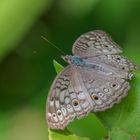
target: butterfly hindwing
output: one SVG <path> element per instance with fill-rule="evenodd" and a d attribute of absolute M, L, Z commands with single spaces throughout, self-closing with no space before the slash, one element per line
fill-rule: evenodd
<path fill-rule="evenodd" d="M 84 84 L 93 102 L 94 106 L 92 111 L 94 112 L 106 110 L 106 109 L 110 108 L 116 103 L 120 102 L 122 98 L 124 98 L 127 94 L 127 93 L 130 88 L 129 83 L 125 80 L 118 77 L 105 75 L 100 74 L 95 72 L 95 71 L 87 69 L 83 69 L 79 71 L 82 76 Z"/>
<path fill-rule="evenodd" d="M 132 70 L 136 70 L 137 68 L 137 66 L 135 64 L 125 57 L 121 55 L 117 55 L 115 54 L 113 55 L 101 55 L 97 57 L 90 57 L 85 59 L 86 63 L 89 63 L 98 65 L 102 67 L 103 68 L 108 69 L 108 70 L 113 72 L 115 74 L 113 75 L 112 76 L 116 75 L 114 76 L 116 76 L 126 79 L 130 80 L 132 78 L 133 74 L 132 73 L 131 74 Z"/>
<path fill-rule="evenodd" d="M 117 68 L 121 70 L 130 71 L 137 69 L 137 66 L 131 61 L 127 58 L 121 55 L 113 54 L 115 55 L 110 54 L 112 55 L 102 55 L 97 57 L 101 62 L 105 64 L 110 65 Z"/>

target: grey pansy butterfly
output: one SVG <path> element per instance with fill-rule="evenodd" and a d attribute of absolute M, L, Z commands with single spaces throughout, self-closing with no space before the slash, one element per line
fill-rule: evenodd
<path fill-rule="evenodd" d="M 104 32 L 99 30 L 95 30 L 84 34 L 79 37 L 76 41 L 73 46 L 72 51 L 74 55 L 67 55 L 62 57 L 65 61 L 69 63 L 69 64 L 55 79 L 50 89 L 47 101 L 47 109 L 46 114 L 48 123 L 48 127 L 54 129 L 64 129 L 75 117 L 80 118 L 86 116 L 89 112 L 93 112 L 102 111 L 112 107 L 114 104 L 119 102 L 122 98 L 126 96 L 128 91 L 130 87 L 128 80 L 131 80 L 132 75 L 131 71 L 137 68 L 132 62 L 123 56 L 118 54 L 123 53 L 120 47 L 114 42 L 108 34 Z"/>

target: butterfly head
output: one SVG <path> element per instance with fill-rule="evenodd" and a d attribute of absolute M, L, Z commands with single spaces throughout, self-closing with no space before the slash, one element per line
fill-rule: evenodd
<path fill-rule="evenodd" d="M 65 61 L 70 64 L 73 62 L 71 62 L 72 60 L 72 55 L 64 55 L 66 56 L 61 56 L 61 58 Z"/>

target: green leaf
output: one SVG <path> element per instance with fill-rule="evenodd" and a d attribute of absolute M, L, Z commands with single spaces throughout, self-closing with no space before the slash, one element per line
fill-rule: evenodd
<path fill-rule="evenodd" d="M 60 1 L 61 11 L 62 9 L 64 13 L 68 15 L 66 16 L 69 16 L 79 18 L 84 17 L 90 13 L 98 3 L 100 0 L 88 0 L 80 2 L 82 1 L 80 0 L 62 0 Z"/>
<path fill-rule="evenodd" d="M 110 132 L 109 133 L 111 140 L 123 140 L 140 139 L 140 119 L 139 121 L 140 115 L 140 97 L 139 93 L 140 89 L 140 72 L 134 72 L 135 77 L 133 79 L 131 82 L 131 89 L 128 94 L 129 95 L 120 102 L 122 103 L 117 104 L 112 108 L 107 110 L 107 111 L 96 113 L 96 114 L 107 128 Z"/>
<path fill-rule="evenodd" d="M 98 118 L 94 115 L 96 114 L 90 113 L 89 112 L 88 116 L 85 117 L 81 119 L 76 119 L 67 126 L 69 127 L 67 127 L 69 131 L 79 136 L 87 137 L 91 139 L 89 140 L 100 140 L 104 137 L 107 136 L 108 132 L 107 134 L 107 129 L 105 129 L 105 128 Z"/>
<path fill-rule="evenodd" d="M 90 140 L 88 138 L 84 137 L 80 137 L 70 133 L 67 129 L 63 130 L 50 130 L 49 128 L 48 132 L 49 130 L 49 140 Z"/>
<path fill-rule="evenodd" d="M 53 64 L 55 68 L 57 75 L 63 68 L 64 67 L 55 60 L 53 60 Z"/>

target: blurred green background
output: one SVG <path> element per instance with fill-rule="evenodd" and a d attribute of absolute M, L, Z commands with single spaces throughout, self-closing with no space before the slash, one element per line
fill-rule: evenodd
<path fill-rule="evenodd" d="M 72 45 L 78 36 L 88 31 L 96 29 L 100 29 L 108 32 L 119 45 L 123 47 L 124 54 L 130 58 L 139 65 L 140 63 L 140 0 L 119 0 L 115 1 L 111 0 L 26 0 L 22 1 L 16 0 L 0 0 L 0 140 L 48 140 L 48 132 L 45 117 L 45 111 L 46 99 L 50 85 L 56 74 L 53 64 L 53 59 L 57 60 L 60 63 L 65 66 L 66 65 L 60 57 L 61 54 L 52 46 L 41 38 L 42 35 L 52 42 L 67 54 L 70 54 Z M 89 136 L 93 140 L 99 140 L 106 135 L 106 130 L 97 118 L 93 114 L 82 120 L 73 122 L 68 128 L 72 132 L 81 136 Z"/>

